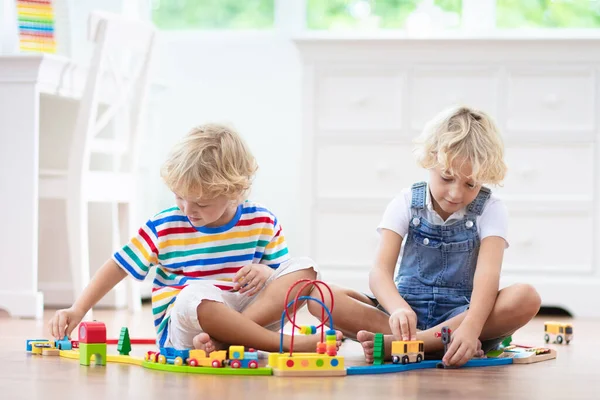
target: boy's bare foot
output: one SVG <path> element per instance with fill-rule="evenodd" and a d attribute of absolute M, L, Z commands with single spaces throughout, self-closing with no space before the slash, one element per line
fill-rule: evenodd
<path fill-rule="evenodd" d="M 294 335 L 294 352 L 308 352 L 312 353 L 316 352 L 316 348 L 317 344 L 321 341 L 321 337 L 320 333 L 306 336 L 304 335 Z M 341 331 L 336 331 L 336 347 L 338 351 L 342 343 L 342 339 L 343 335 Z"/>
<path fill-rule="evenodd" d="M 357 340 L 361 343 L 365 356 L 365 361 L 368 363 L 373 363 L 374 359 L 373 352 L 374 354 L 374 340 L 375 334 L 371 332 L 362 330 L 358 332 L 357 336 Z M 388 359 L 391 357 L 391 344 L 393 340 L 393 335 L 384 335 L 384 350 L 385 358 Z"/>
<path fill-rule="evenodd" d="M 199 349 L 205 351 L 207 355 L 214 351 L 223 349 L 224 348 L 221 343 L 214 340 L 206 333 L 202 332 L 193 338 L 193 345 L 195 349 Z"/>

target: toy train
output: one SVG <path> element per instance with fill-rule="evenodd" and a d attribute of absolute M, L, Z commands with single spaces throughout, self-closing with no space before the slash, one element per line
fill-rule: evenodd
<path fill-rule="evenodd" d="M 227 358 L 227 351 L 223 350 L 218 351 L 214 351 L 207 355 L 205 351 L 197 349 L 189 350 L 178 350 L 171 347 L 160 348 L 158 352 L 148 351 L 143 358 L 147 361 L 163 364 L 172 364 L 178 366 L 187 365 L 193 367 L 206 367 L 221 368 L 228 365 L 232 368 L 245 368 L 254 369 L 258 368 L 258 354 L 253 348 L 246 351 L 243 346 L 229 346 L 229 358 Z"/>
<path fill-rule="evenodd" d="M 394 364 L 403 363 L 401 364 L 416 363 L 420 363 L 424 358 L 424 342 L 416 340 L 414 341 L 392 341 L 392 361 Z"/>

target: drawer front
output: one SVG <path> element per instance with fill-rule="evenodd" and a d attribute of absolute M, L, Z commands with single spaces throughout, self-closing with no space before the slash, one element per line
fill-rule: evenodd
<path fill-rule="evenodd" d="M 456 105 L 464 105 L 478 108 L 495 117 L 497 113 L 498 83 L 497 71 L 487 68 L 461 69 L 450 69 L 422 68 L 415 71 L 411 81 L 410 92 L 411 128 L 415 131 L 421 132 L 426 122 L 442 110 L 448 107 Z"/>
<path fill-rule="evenodd" d="M 324 71 L 316 79 L 316 106 L 315 111 L 317 126 L 320 130 L 390 130 L 399 131 L 402 127 L 402 104 L 404 80 L 403 74 L 392 70 L 373 71 L 369 70 L 352 70 L 341 69 Z"/>
<path fill-rule="evenodd" d="M 594 166 L 594 147 L 590 145 L 527 147 L 506 146 L 505 159 L 508 167 L 508 171 L 503 187 L 493 188 L 494 193 L 510 196 L 559 196 L 563 197 L 576 196 L 593 196 Z"/>
<path fill-rule="evenodd" d="M 589 211 L 573 210 L 555 211 L 535 214 L 531 212 L 519 211 L 511 211 L 509 206 L 510 219 L 509 224 L 509 241 L 511 246 L 505 253 L 503 270 L 510 272 L 538 272 L 587 273 L 592 271 L 593 246 L 598 244 L 593 235 L 593 213 Z"/>
<path fill-rule="evenodd" d="M 410 145 L 387 145 L 381 144 L 379 145 L 323 145 L 317 148 L 316 181 L 317 196 L 351 198 L 378 197 L 390 199 L 404 188 L 419 180 L 427 179 L 428 172 L 418 166 Z"/>
<path fill-rule="evenodd" d="M 508 130 L 531 132 L 562 131 L 569 135 L 568 140 L 573 140 L 573 134 L 577 133 L 584 134 L 593 130 L 595 125 L 595 96 L 596 84 L 593 71 L 588 69 L 557 69 L 547 70 L 539 69 L 514 69 L 509 71 L 507 104 L 508 108 L 507 125 Z"/>

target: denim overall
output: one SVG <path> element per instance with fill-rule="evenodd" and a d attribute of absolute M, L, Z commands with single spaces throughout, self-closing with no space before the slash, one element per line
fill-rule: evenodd
<path fill-rule="evenodd" d="M 480 245 L 476 219 L 482 212 L 485 204 L 492 193 L 489 189 L 482 187 L 476 199 L 467 206 L 464 218 L 447 225 L 434 225 L 425 218 L 426 197 L 428 188 L 425 182 L 412 185 L 411 218 L 403 255 L 395 281 L 398 291 L 418 316 L 417 329 L 424 330 L 439 324 L 467 310 L 469 306 Z"/>

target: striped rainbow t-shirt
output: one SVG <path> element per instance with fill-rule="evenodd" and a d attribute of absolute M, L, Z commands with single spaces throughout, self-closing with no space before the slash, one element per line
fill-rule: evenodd
<path fill-rule="evenodd" d="M 220 227 L 194 227 L 182 211 L 175 207 L 164 210 L 156 215 L 140 228 L 137 235 L 126 245 L 113 255 L 113 260 L 133 277 L 139 280 L 145 279 L 151 267 L 156 267 L 156 277 L 153 282 L 152 301 L 154 324 L 157 331 L 157 344 L 163 347 L 167 339 L 170 314 L 178 293 L 190 282 L 200 280 L 211 283 L 223 290 L 232 290 L 234 285 L 232 280 L 238 270 L 247 264 L 263 263 L 276 270 L 282 262 L 289 260 L 288 249 L 281 226 L 274 215 L 267 209 L 254 202 L 246 201 L 238 206 L 237 212 L 230 222 Z"/>

